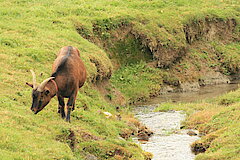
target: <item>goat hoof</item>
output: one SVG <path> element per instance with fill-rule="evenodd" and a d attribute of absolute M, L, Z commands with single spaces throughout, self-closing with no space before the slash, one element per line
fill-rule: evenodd
<path fill-rule="evenodd" d="M 62 113 L 61 118 L 64 119 L 65 119 L 66 115 L 65 117 L 65 113 L 64 116 Z"/>

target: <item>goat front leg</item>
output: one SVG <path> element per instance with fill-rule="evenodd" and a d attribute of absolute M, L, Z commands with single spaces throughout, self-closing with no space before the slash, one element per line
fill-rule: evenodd
<path fill-rule="evenodd" d="M 70 116 L 71 112 L 73 109 L 75 105 L 75 100 L 77 95 L 77 91 L 75 91 L 75 93 L 71 95 L 71 96 L 68 101 L 67 106 L 67 112 L 66 121 L 69 122 L 70 122 Z"/>
<path fill-rule="evenodd" d="M 58 97 L 57 95 L 59 103 L 58 108 L 58 114 L 59 112 L 63 120 L 65 117 L 66 117 L 64 107 L 65 107 L 64 98 L 63 97 L 58 95 Z"/>

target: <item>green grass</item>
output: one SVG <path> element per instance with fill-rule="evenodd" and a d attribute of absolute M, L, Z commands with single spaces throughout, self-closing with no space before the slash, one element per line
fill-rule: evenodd
<path fill-rule="evenodd" d="M 149 1 L 137 0 L 133 1 L 125 0 L 118 0 L 110 1 L 106 0 L 96 1 L 74 0 L 70 1 L 22 0 L 11 0 L 9 1 L 0 1 L 0 63 L 1 67 L 0 74 L 0 113 L 1 117 L 0 130 L 0 158 L 5 159 L 84 159 L 85 155 L 90 153 L 101 159 L 119 159 L 123 158 L 136 159 L 144 159 L 145 153 L 129 140 L 125 141 L 119 140 L 119 134 L 123 129 L 130 128 L 126 119 L 131 116 L 125 110 L 121 113 L 125 119 L 121 121 L 114 119 L 106 119 L 100 112 L 107 111 L 116 114 L 115 107 L 104 100 L 103 96 L 95 88 L 92 84 L 110 77 L 113 72 L 113 64 L 105 51 L 85 38 L 100 34 L 102 39 L 106 40 L 110 37 L 109 30 L 113 30 L 124 24 L 133 26 L 133 30 L 151 41 L 154 46 L 159 40 L 163 46 L 177 48 L 186 46 L 183 25 L 208 17 L 213 19 L 218 18 L 225 20 L 234 17 L 239 24 L 239 0 L 226 0 L 222 2 L 216 0 L 212 1 L 204 0 L 177 0 L 171 1 L 157 0 Z M 41 112 L 37 115 L 33 115 L 30 110 L 31 100 L 31 89 L 24 84 L 32 79 L 29 69 L 33 69 L 37 74 L 37 82 L 41 81 L 49 76 L 51 72 L 51 65 L 60 47 L 71 45 L 79 48 L 81 56 L 87 68 L 88 78 L 86 85 L 81 89 L 77 98 L 77 108 L 72 114 L 72 124 L 66 123 L 57 114 L 57 103 L 55 99 Z M 131 50 L 130 59 L 135 65 L 125 66 L 114 73 L 112 83 L 123 92 L 130 102 L 149 97 L 154 92 L 159 90 L 162 82 L 161 74 L 172 81 L 177 80 L 164 72 L 150 67 L 144 62 L 139 62 L 150 58 L 143 52 L 138 55 L 140 45 L 144 48 L 143 44 L 138 44 L 130 38 L 112 48 L 114 52 L 122 52 L 123 56 L 130 53 L 125 50 Z M 217 47 L 224 54 L 224 59 L 235 66 L 239 65 L 233 57 L 231 61 L 227 55 L 231 51 L 233 56 L 239 47 L 232 44 L 226 49 Z M 74 152 L 70 149 L 71 143 L 69 136 L 72 130 L 76 135 Z M 84 34 L 80 35 L 77 30 L 79 26 L 83 27 Z M 99 28 L 97 34 L 93 30 L 94 26 Z M 123 63 L 129 63 L 128 59 L 122 59 Z M 82 106 L 87 106 L 89 110 L 83 110 Z M 190 64 L 184 63 L 184 67 L 188 68 Z M 121 155 L 114 155 L 115 151 Z M 224 68 L 229 70 L 229 65 Z M 140 60 L 136 61 L 140 56 Z"/>
<path fill-rule="evenodd" d="M 147 100 L 151 95 L 151 94 L 155 95 L 155 92 L 159 92 L 161 83 L 162 83 L 162 78 L 163 72 L 158 69 L 147 66 L 147 64 L 143 62 L 140 62 L 140 63 L 123 67 L 115 72 L 112 77 L 111 80 L 112 84 L 122 92 L 126 97 L 129 103 L 135 103 L 135 102 Z"/>
<path fill-rule="evenodd" d="M 146 62 L 150 62 L 152 61 L 152 57 L 151 53 L 147 49 L 142 46 L 140 42 L 136 40 L 133 36 L 128 36 L 124 39 L 117 42 L 116 41 L 114 45 L 111 45 L 110 49 L 109 49 L 112 54 L 113 52 L 113 55 L 109 57 L 112 59 L 116 59 L 117 63 L 123 66 L 140 63 L 142 61 Z"/>
<path fill-rule="evenodd" d="M 55 100 L 41 112 L 37 115 L 31 114 L 30 106 L 31 100 L 21 102 L 22 97 L 29 97 L 29 93 L 30 89 L 24 93 L 20 92 L 15 95 L 10 95 L 7 97 L 0 98 L 1 106 L 0 113 L 2 118 L 0 127 L 1 133 L 1 138 L 0 153 L 4 158 L 9 159 L 15 158 L 30 159 L 81 159 L 89 152 L 102 159 L 106 158 L 108 151 L 120 148 L 123 155 L 128 154 L 127 156 L 137 157 L 143 160 L 143 154 L 138 146 L 132 146 L 132 141 L 125 141 L 118 139 L 119 135 L 123 130 L 131 127 L 127 125 L 124 116 L 122 121 L 116 120 L 115 117 L 108 119 L 100 112 L 107 111 L 115 115 L 117 114 L 114 107 L 107 104 L 97 92 L 91 89 L 86 89 L 86 86 L 84 90 L 87 95 L 80 93 L 78 97 L 76 112 L 75 110 L 72 114 L 72 121 L 70 124 L 61 119 L 57 112 L 57 101 Z M 70 146 L 71 140 L 68 138 L 70 134 L 70 130 L 74 132 L 76 140 L 75 141 L 75 152 L 72 152 Z M 87 106 L 87 110 L 83 110 L 83 105 Z M 98 150 L 97 152 L 93 152 L 91 149 Z M 120 113 L 126 114 L 126 110 Z M 108 145 L 114 145 L 110 149 Z M 108 157 L 114 157 L 114 153 L 113 155 Z"/>
<path fill-rule="evenodd" d="M 226 74 L 227 75 L 237 73 L 239 69 L 240 65 L 240 44 L 239 42 L 237 43 L 231 43 L 227 45 L 215 44 L 214 45 L 218 55 L 221 57 L 221 61 L 225 62 L 221 64 L 222 72 Z"/>

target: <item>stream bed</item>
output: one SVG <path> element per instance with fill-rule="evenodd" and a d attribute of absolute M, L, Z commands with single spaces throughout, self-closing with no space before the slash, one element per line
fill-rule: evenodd
<path fill-rule="evenodd" d="M 143 109 L 142 113 L 141 111 L 136 114 L 136 117 L 145 125 L 152 131 L 155 133 L 150 137 L 148 141 L 139 141 L 135 140 L 135 142 L 139 143 L 143 150 L 150 152 L 154 155 L 153 160 L 193 160 L 195 156 L 191 151 L 190 144 L 199 139 L 198 135 L 192 136 L 187 134 L 190 130 L 184 130 L 180 129 L 181 122 L 185 119 L 185 115 L 182 111 L 160 112 L 153 112 L 151 111 L 147 113 Z M 155 108 L 153 105 L 149 108 Z M 193 131 L 194 133 L 198 133 L 197 131 Z"/>
<path fill-rule="evenodd" d="M 208 98 L 212 98 L 233 90 L 238 89 L 238 84 L 222 84 L 224 85 L 209 86 L 201 88 L 199 92 L 183 93 L 174 93 L 155 98 L 150 102 L 140 105 L 135 109 L 135 117 L 137 118 L 147 127 L 154 133 L 149 139 L 144 141 L 136 138 L 135 137 L 134 141 L 139 144 L 144 150 L 153 154 L 153 160 L 192 160 L 196 157 L 191 151 L 190 145 L 197 140 L 201 138 L 198 135 L 198 131 L 192 130 L 181 129 L 181 122 L 184 121 L 186 115 L 181 111 L 157 112 L 153 112 L 154 108 L 158 106 L 158 104 L 168 101 L 179 102 L 192 102 Z M 193 135 L 188 133 L 195 133 Z"/>

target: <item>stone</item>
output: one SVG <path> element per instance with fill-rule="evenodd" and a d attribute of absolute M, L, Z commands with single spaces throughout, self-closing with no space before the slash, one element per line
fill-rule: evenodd
<path fill-rule="evenodd" d="M 200 86 L 198 82 L 194 82 L 190 83 L 186 82 L 187 83 L 180 83 L 180 88 L 182 92 L 199 91 L 200 90 Z"/>
<path fill-rule="evenodd" d="M 217 72 L 212 72 L 208 73 L 204 78 L 199 79 L 199 85 L 201 86 L 210 85 L 223 84 L 230 83 L 230 79 L 225 75 L 221 74 L 223 73 Z"/>
<path fill-rule="evenodd" d="M 199 135 L 195 132 L 191 130 L 190 130 L 186 133 L 190 136 L 196 136 Z"/>
<path fill-rule="evenodd" d="M 85 158 L 85 160 L 97 160 L 99 159 L 95 156 L 91 154 L 88 154 Z"/>
<path fill-rule="evenodd" d="M 103 113 L 107 119 L 108 118 L 109 118 L 113 116 L 111 113 L 107 112 L 103 112 Z"/>

